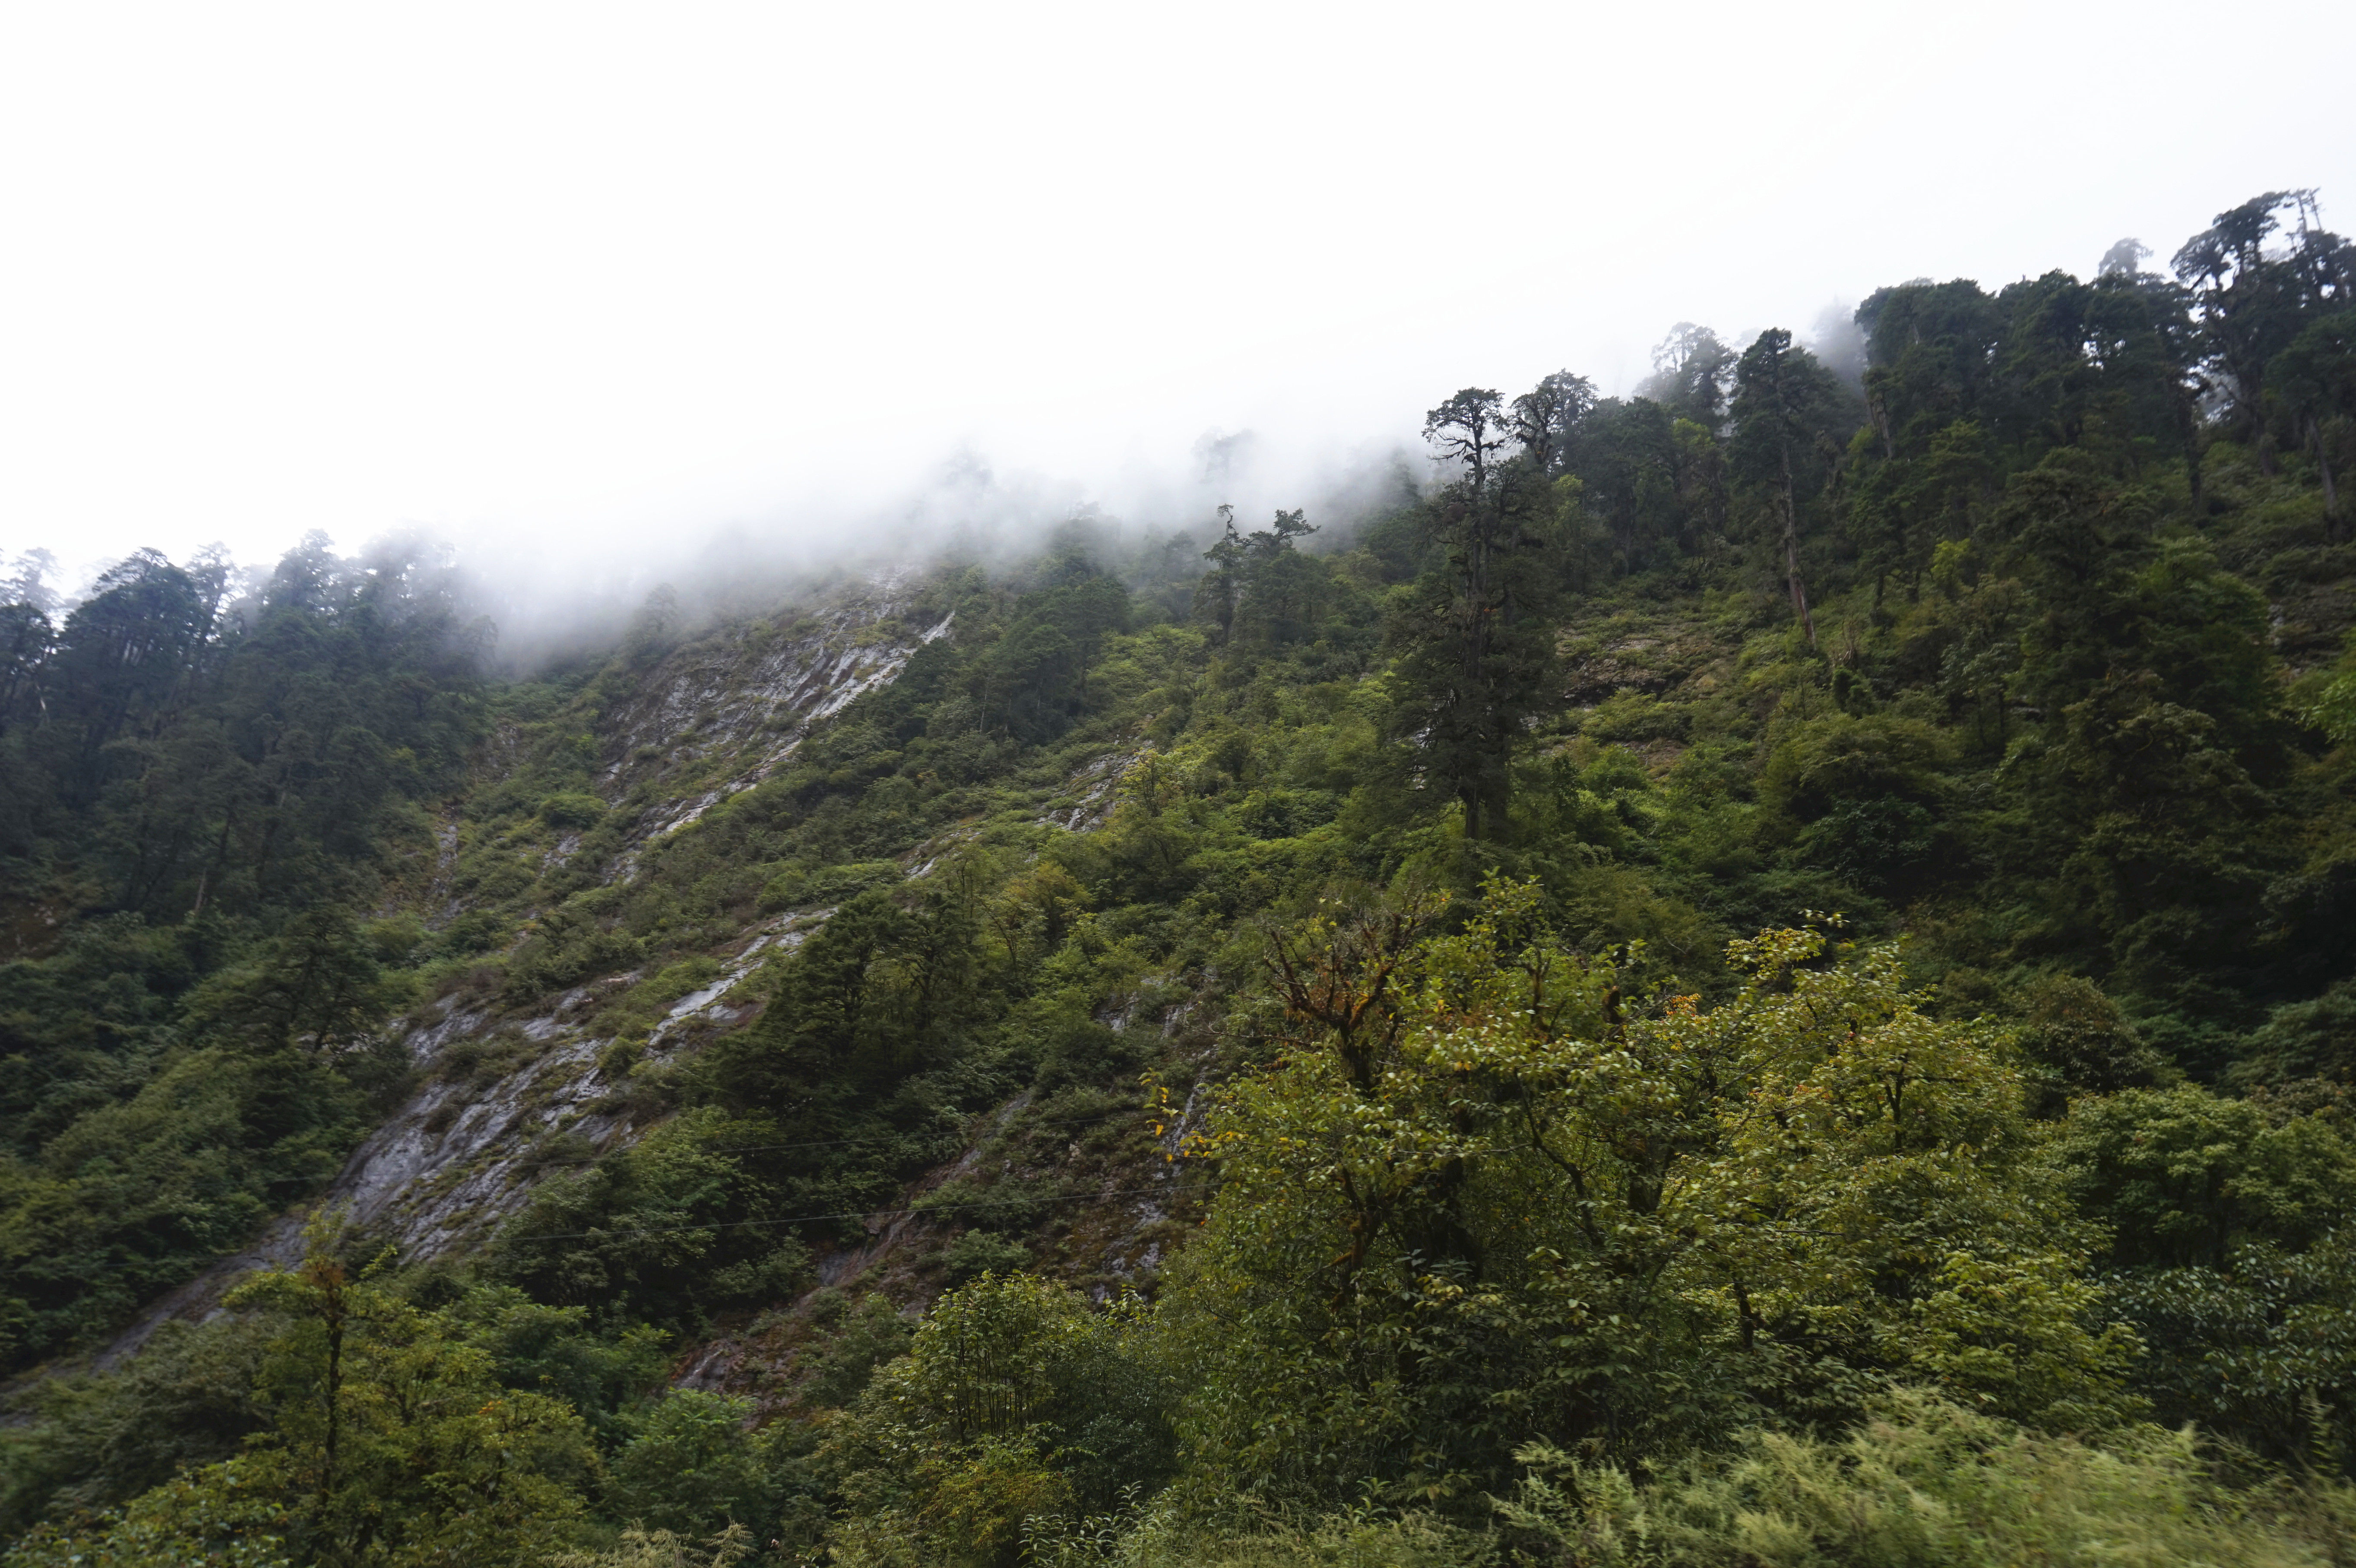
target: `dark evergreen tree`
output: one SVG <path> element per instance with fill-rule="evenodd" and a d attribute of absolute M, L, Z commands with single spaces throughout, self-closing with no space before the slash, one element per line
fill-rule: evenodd
<path fill-rule="evenodd" d="M 1812 526 L 1842 461 L 1850 428 L 1848 400 L 1836 378 L 1782 328 L 1762 332 L 1737 366 L 1730 457 L 1735 477 L 1761 500 L 1780 560 L 1793 612 L 1813 646 L 1816 639 L 1800 560 L 1802 534 Z"/>
<path fill-rule="evenodd" d="M 1557 566 L 1548 550 L 1544 453 L 1532 449 L 1506 457 L 1511 437 L 1500 396 L 1491 389 L 1464 389 L 1426 416 L 1425 436 L 1456 476 L 1427 504 L 1423 518 L 1431 540 L 1446 552 L 1446 566 L 1424 578 L 1393 620 L 1405 691 L 1398 721 L 1430 782 L 1459 804 L 1468 839 L 1496 838 L 1506 828 L 1511 760 L 1526 735 L 1526 720 L 1549 698 L 1556 661 L 1548 611 Z"/>

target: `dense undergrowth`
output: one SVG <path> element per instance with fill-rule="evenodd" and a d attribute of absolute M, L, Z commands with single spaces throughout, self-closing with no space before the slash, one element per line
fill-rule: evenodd
<path fill-rule="evenodd" d="M 618 1140 L 546 1139 L 530 1202 L 479 1249 L 420 1265 L 326 1212 L 300 1268 L 255 1275 L 205 1323 L 167 1325 L 120 1368 L 27 1379 L 2 1445 L 14 1562 L 1583 1563 L 2348 1562 L 2356 1415 L 2356 1264 L 2341 1228 L 2356 1187 L 2356 549 L 2336 486 L 2356 439 L 2348 249 L 2286 197 L 2227 213 L 2161 277 L 2120 251 L 2097 279 L 1901 285 L 1866 302 L 1862 374 L 1847 379 L 1775 332 L 1740 353 L 1681 328 L 1643 397 L 1603 400 L 1566 374 L 1512 401 L 1469 389 L 1432 411 L 1440 476 L 1363 517 L 1145 540 L 1082 520 L 1010 567 L 945 560 L 849 619 L 842 587 L 691 637 L 658 598 L 621 648 L 524 683 L 492 681 L 431 562 L 297 552 L 263 582 L 137 557 L 51 630 L 36 592 L 12 611 L 0 780 L 14 958 L 0 972 L 0 1301 L 13 1368 L 70 1357 L 309 1195 L 423 1071 L 487 1085 L 535 1047 L 516 1026 L 413 1066 L 384 1026 L 444 1004 L 519 1021 L 558 997 L 596 1038 Z M 905 666 L 830 718 L 715 739 L 643 734 L 648 693 L 685 668 L 743 668 L 800 645 L 900 650 Z M 721 980 L 753 933 L 789 934 L 734 992 L 762 1004 L 742 1027 L 666 1033 L 674 1003 Z M 816 1270 L 907 1209 L 911 1256 L 819 1287 Z M 671 1387 L 698 1348 L 726 1343 L 732 1371 Z"/>

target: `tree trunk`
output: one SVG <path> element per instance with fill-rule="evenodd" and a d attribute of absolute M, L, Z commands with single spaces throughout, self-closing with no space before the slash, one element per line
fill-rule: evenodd
<path fill-rule="evenodd" d="M 2321 436 L 2319 421 L 2309 419 L 2309 434 L 2319 468 L 2324 499 L 2324 510 L 2327 544 L 2339 542 L 2341 531 L 2335 482 L 2327 450 Z"/>
<path fill-rule="evenodd" d="M 332 1496 L 339 1457 L 341 1366 L 345 1325 L 339 1291 L 327 1323 L 327 1368 L 326 1403 L 327 1425 L 321 1489 L 323 1501 Z"/>
<path fill-rule="evenodd" d="M 1481 480 L 1477 480 L 1465 535 L 1464 614 L 1459 668 L 1460 698 L 1475 710 L 1470 755 L 1459 759 L 1461 796 L 1465 813 L 1467 840 L 1481 841 L 1494 829 L 1486 810 L 1489 747 L 1502 739 L 1492 734 L 1495 720 L 1488 688 L 1488 645 L 1494 611 L 1489 592 L 1489 571 L 1492 565 L 1494 520 L 1489 515 Z"/>
<path fill-rule="evenodd" d="M 2179 382 L 2177 390 L 2177 413 L 2188 466 L 2188 477 L 2190 504 L 2196 517 L 2201 512 L 2203 504 L 2202 459 L 2197 408 L 2193 395 Z"/>
<path fill-rule="evenodd" d="M 1783 454 L 1783 542 L 1787 573 L 1787 584 L 1794 612 L 1804 628 L 1809 645 L 1813 649 L 1816 641 L 1804 588 L 1796 560 L 1796 511 L 1795 486 L 1786 449 Z"/>

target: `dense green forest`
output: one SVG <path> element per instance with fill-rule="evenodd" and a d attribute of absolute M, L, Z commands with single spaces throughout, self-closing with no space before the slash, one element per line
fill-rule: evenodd
<path fill-rule="evenodd" d="M 1857 308 L 1863 365 L 1829 364 L 1780 329 L 1741 346 L 1680 324 L 1637 395 L 1611 399 L 1567 370 L 1518 395 L 1466 388 L 1429 412 L 1431 459 L 1361 517 L 1068 524 L 1012 559 L 943 553 L 881 595 L 851 579 L 804 584 L 777 613 L 691 626 L 659 592 L 616 647 L 511 680 L 449 561 L 413 545 L 340 560 L 316 536 L 266 574 L 134 555 L 62 610 L 27 558 L 0 621 L 0 1522 L 10 1564 L 2345 1563 L 2356 1552 L 2356 252 L 2297 191 L 2233 208 L 2156 272 L 2124 240 L 2094 276 L 1891 285 Z M 402 1107 L 499 1093 L 561 1019 L 594 1043 L 594 1094 L 532 1142 L 513 1207 L 420 1256 L 329 1194 L 351 1151 Z M 694 672 L 791 660 L 891 658 L 838 709 L 777 700 L 745 734 L 658 700 Z M 300 1215 L 302 1245 L 111 1353 L 143 1308 Z"/>

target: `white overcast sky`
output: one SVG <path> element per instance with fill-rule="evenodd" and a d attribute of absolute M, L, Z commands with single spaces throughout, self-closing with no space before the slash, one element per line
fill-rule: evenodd
<path fill-rule="evenodd" d="M 932 475 L 956 452 L 1134 511 L 1206 431 L 1250 429 L 1295 468 L 1414 432 L 1423 409 L 1465 383 L 1515 389 L 1565 365 L 1622 390 L 1673 322 L 1806 330 L 1826 305 L 1918 274 L 2002 282 L 2059 266 L 2084 273 L 2126 234 L 2166 255 L 2219 209 L 2271 187 L 2320 186 L 2328 222 L 2356 228 L 2356 132 L 2349 119 L 2356 5 L 823 5 L 18 4 L 0 11 L 0 554 L 40 545 L 83 565 L 151 544 L 178 555 L 212 539 L 264 560 L 315 527 L 349 549 L 400 525 L 425 525 L 477 556 L 599 573 L 729 528 L 816 535 Z"/>

